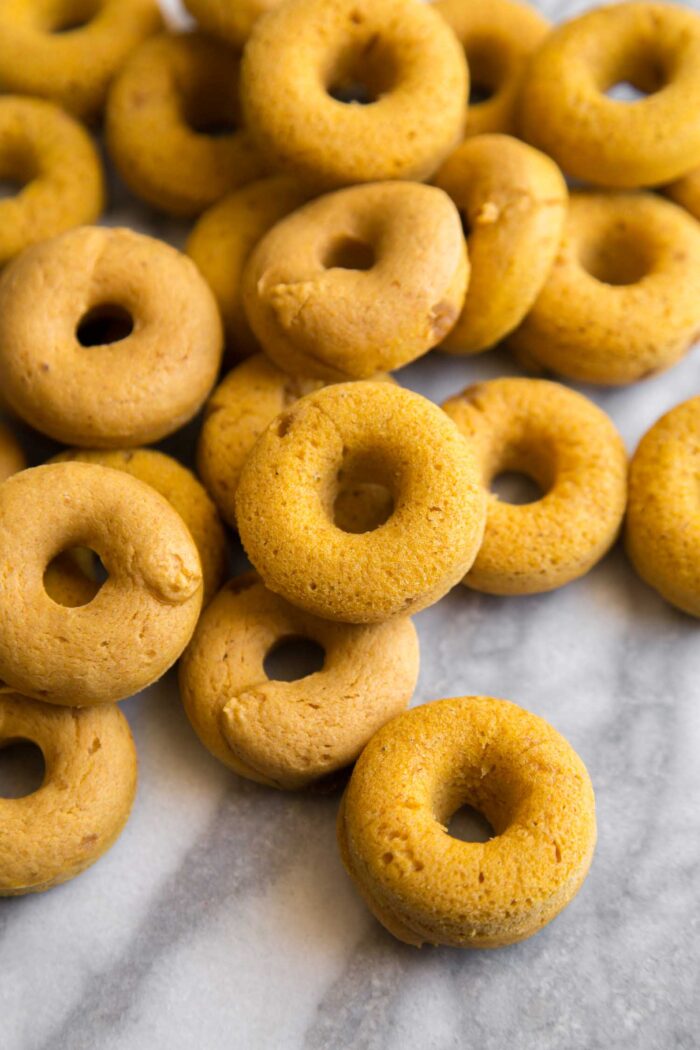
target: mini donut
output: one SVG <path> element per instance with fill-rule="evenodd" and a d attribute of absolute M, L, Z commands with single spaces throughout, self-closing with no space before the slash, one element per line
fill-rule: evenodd
<path fill-rule="evenodd" d="M 533 8 L 513 0 L 443 0 L 437 0 L 434 7 L 452 28 L 465 51 L 470 74 L 471 92 L 467 113 L 466 135 L 475 135 L 494 132 L 517 134 L 517 102 L 521 82 L 529 57 L 540 45 L 550 28 L 549 22 Z"/>
<path fill-rule="evenodd" d="M 42 751 L 46 770 L 41 788 L 23 798 L 0 798 L 0 898 L 44 891 L 75 877 L 98 860 L 115 843 L 127 821 L 135 795 L 137 779 L 137 757 L 128 722 L 115 705 L 100 709 L 60 708 L 2 689 L 0 693 L 0 748 L 21 741 L 30 741 Z"/>
<path fill-rule="evenodd" d="M 469 77 L 462 47 L 447 24 L 431 7 L 413 0 L 287 0 L 255 25 L 245 49 L 242 66 L 241 99 L 247 123 L 273 168 L 291 172 L 310 185 L 326 188 L 387 179 L 423 180 L 429 177 L 456 146 L 464 133 Z M 350 97 L 358 87 L 368 104 L 359 104 Z"/>
<path fill-rule="evenodd" d="M 257 353 L 259 349 L 244 312 L 241 296 L 241 282 L 244 265 L 255 246 L 274 224 L 304 203 L 308 197 L 294 181 L 284 176 L 273 176 L 252 183 L 229 194 L 205 212 L 192 230 L 185 251 L 192 258 L 214 293 L 222 316 L 228 347 L 233 357 L 244 357 Z"/>
<path fill-rule="evenodd" d="M 3 91 L 48 98 L 82 119 L 95 119 L 101 112 L 110 82 L 134 48 L 163 25 L 156 0 L 2 0 L 0 7 L 0 87 Z"/>
<path fill-rule="evenodd" d="M 695 397 L 672 409 L 653 425 L 642 439 L 632 459 L 629 480 L 629 498 L 626 523 L 626 550 L 638 574 L 667 601 L 692 616 L 700 617 L 700 507 L 697 488 L 697 464 L 700 453 L 700 397 Z"/>
<path fill-rule="evenodd" d="M 700 167 L 692 171 L 678 180 L 664 187 L 664 193 L 676 203 L 685 209 L 691 216 L 700 221 Z"/>
<path fill-rule="evenodd" d="M 205 31 L 238 49 L 242 49 L 259 17 L 279 4 L 281 0 L 184 0 L 184 5 Z"/>
<path fill-rule="evenodd" d="M 588 572 L 614 544 L 622 522 L 626 503 L 627 457 L 622 440 L 610 418 L 588 398 L 557 383 L 536 379 L 502 378 L 468 387 L 463 393 L 447 401 L 443 407 L 474 450 L 486 490 L 497 475 L 511 471 L 526 474 L 536 481 L 543 493 L 541 498 L 524 506 L 501 502 L 493 492 L 489 496 L 484 539 L 473 565 L 463 582 L 472 589 L 493 594 L 533 594 L 555 589 Z"/>
<path fill-rule="evenodd" d="M 0 485 L 0 680 L 21 693 L 56 704 L 85 706 L 119 700 L 135 693 L 157 680 L 179 657 L 194 631 L 202 603 L 202 574 L 198 553 L 187 527 L 171 505 L 150 486 L 121 471 L 87 463 L 73 462 L 46 465 L 19 473 Z M 60 552 L 83 546 L 97 552 L 109 576 L 94 599 L 81 607 L 67 608 L 51 600 L 44 585 L 44 570 Z"/>
<path fill-rule="evenodd" d="M 481 543 L 485 516 L 485 500 L 472 451 L 450 419 L 438 407 L 419 395 L 389 383 L 358 382 L 325 387 L 303 398 L 276 418 L 256 443 L 244 465 L 236 496 L 236 517 L 245 551 L 267 586 L 293 604 L 326 619 L 352 623 L 374 623 L 417 611 L 437 601 L 469 570 Z M 386 485 L 393 499 L 393 512 L 382 526 L 360 534 L 347 533 L 337 526 L 332 515 L 341 472 L 345 483 L 351 479 Z"/>
<path fill-rule="evenodd" d="M 19 443 L 10 429 L 0 419 L 0 483 L 26 467 L 26 459 Z"/>
<path fill-rule="evenodd" d="M 457 320 L 464 301 L 468 277 L 468 265 L 459 213 L 443 190 L 414 183 L 392 182 L 346 188 L 312 201 L 274 226 L 253 251 L 243 274 L 243 301 L 252 329 L 269 356 L 288 373 L 314 375 L 327 379 L 363 378 L 407 364 L 442 341 Z"/>
<path fill-rule="evenodd" d="M 117 448 L 149 443 L 177 430 L 196 414 L 216 380 L 222 352 L 223 334 L 214 296 L 192 262 L 169 245 L 129 230 L 83 227 L 31 247 L 9 265 L 0 278 L 0 372 L 3 376 L 3 393 L 14 412 L 38 430 L 63 443 L 96 448 Z"/>
<path fill-rule="evenodd" d="M 531 362 L 574 380 L 605 385 L 619 385 L 634 382 L 670 367 L 686 353 L 700 330 L 700 225 L 677 206 L 650 193 L 593 193 L 573 192 L 562 244 L 547 281 L 522 325 L 509 337 L 508 344 L 525 363 Z"/>
<path fill-rule="evenodd" d="M 553 161 L 528 145 L 506 135 L 494 134 L 470 138 L 458 148 L 435 176 L 435 184 L 446 192 L 458 207 L 467 231 L 467 247 L 471 273 L 466 297 L 460 318 L 441 344 L 441 349 L 454 353 L 476 353 L 496 344 L 522 321 L 542 288 L 551 269 L 560 243 L 565 220 L 568 192 L 563 176 Z"/>
<path fill-rule="evenodd" d="M 595 799 L 588 772 L 571 745 L 546 721 L 507 701 L 480 695 L 436 701 L 400 714 L 374 735 L 357 763 L 341 804 L 338 820 L 338 840 L 344 865 L 375 917 L 398 939 L 419 948 L 424 942 L 467 948 L 493 948 L 520 941 L 539 931 L 572 901 L 588 873 L 596 842 Z M 485 814 L 495 833 L 487 842 L 465 842 L 450 836 L 447 824 L 454 813 L 466 804 Z"/>
<path fill-rule="evenodd" d="M 266 589 L 253 573 L 227 583 L 207 609 L 179 666 L 181 696 L 188 716 L 202 743 L 218 760 L 242 776 L 270 786 L 290 790 L 302 788 L 353 763 L 374 732 L 405 707 L 413 694 L 419 669 L 418 638 L 410 619 L 403 618 L 372 626 L 331 623 L 296 608 Z M 293 682 L 270 680 L 264 668 L 264 659 L 282 643 L 293 638 L 315 641 L 325 653 L 322 669 Z"/>
<path fill-rule="evenodd" d="M 162 211 L 181 216 L 196 215 L 237 187 L 263 174 L 263 163 L 238 115 L 239 58 L 223 45 L 198 34 L 163 34 L 146 41 L 131 57 L 110 90 L 106 114 L 106 134 L 108 150 L 122 178 L 136 195 Z M 218 125 L 224 125 L 224 134 L 218 134 Z"/>
<path fill-rule="evenodd" d="M 52 103 L 26 98 L 0 97 L 0 178 L 15 181 L 19 187 L 16 195 L 0 200 L 0 268 L 28 246 L 78 225 L 96 220 L 102 212 L 104 197 L 102 166 L 96 149 L 87 133 L 80 124 Z"/>
<path fill-rule="evenodd" d="M 567 174 L 599 185 L 623 188 L 656 186 L 681 176 L 700 163 L 700 123 L 694 117 L 700 107 L 700 18 L 697 13 L 678 5 L 631 0 L 591 10 L 552 30 L 529 64 L 523 81 L 520 98 L 520 127 L 524 138 L 554 158 Z M 649 96 L 631 103 L 610 97 L 605 93 L 616 84 L 628 82 Z"/>

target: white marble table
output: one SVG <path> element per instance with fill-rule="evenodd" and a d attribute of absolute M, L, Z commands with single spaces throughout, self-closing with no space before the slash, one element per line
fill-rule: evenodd
<path fill-rule="evenodd" d="M 588 764 L 598 797 L 599 845 L 589 878 L 575 902 L 551 925 L 527 943 L 493 952 L 411 949 L 396 942 L 369 917 L 340 866 L 333 833 L 337 799 L 278 794 L 240 780 L 218 765 L 199 744 L 182 713 L 173 676 L 125 704 L 140 756 L 140 786 L 131 821 L 111 853 L 80 878 L 43 896 L 0 901 L 0 1049 L 25 1050 L 362 1050 L 469 1050 L 695 1050 L 700 1044 L 700 626 L 669 607 L 638 581 L 618 549 L 586 578 L 551 595 L 519 599 L 483 597 L 461 588 L 418 617 L 423 665 L 414 703 L 452 695 L 483 693 L 510 698 L 548 719 L 567 736 Z M 613 416 L 631 450 L 645 429 L 665 410 L 700 389 L 700 360 L 697 349 L 670 373 L 628 390 L 589 393 Z M 438 401 L 473 380 L 516 372 L 507 356 L 495 353 L 461 361 L 433 355 L 402 372 L 401 381 Z M 142 227 L 181 244 L 186 227 L 159 220 L 118 190 L 108 220 Z M 185 453 L 192 440 L 191 429 L 178 442 Z M 573 6 L 547 4 L 552 15 Z"/>

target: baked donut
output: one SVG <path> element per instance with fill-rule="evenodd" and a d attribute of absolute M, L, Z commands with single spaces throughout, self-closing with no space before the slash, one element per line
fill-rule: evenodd
<path fill-rule="evenodd" d="M 2 0 L 0 7 L 0 89 L 7 92 L 48 98 L 80 118 L 95 119 L 101 112 L 110 82 L 135 47 L 162 26 L 157 3 L 153 0 L 17 0 Z"/>
<path fill-rule="evenodd" d="M 463 310 L 456 324 L 443 340 L 441 349 L 454 353 L 476 353 L 496 344 L 522 321 L 542 288 L 553 264 L 563 231 L 568 194 L 566 184 L 556 164 L 543 154 L 524 143 L 505 135 L 493 134 L 470 138 L 456 150 L 435 176 L 435 184 L 449 195 L 460 211 L 467 235 L 467 247 L 471 273 Z"/>
<path fill-rule="evenodd" d="M 588 398 L 559 384 L 537 379 L 503 378 L 471 386 L 442 406 L 474 450 L 486 490 L 497 475 L 513 471 L 530 476 L 542 490 L 542 498 L 525 505 L 511 505 L 490 492 L 484 538 L 474 563 L 463 582 L 473 589 L 494 594 L 531 594 L 555 589 L 588 572 L 612 546 L 621 526 L 626 504 L 627 458 L 622 440 L 610 418 Z"/>
<path fill-rule="evenodd" d="M 681 176 L 700 163 L 700 123 L 694 117 L 700 107 L 700 18 L 697 13 L 678 5 L 633 0 L 597 8 L 553 29 L 529 63 L 520 94 L 520 127 L 524 138 L 554 158 L 567 174 L 599 185 L 623 188 L 656 186 Z M 607 93 L 616 84 L 628 82 L 649 96 L 631 103 L 610 97 Z"/>
<path fill-rule="evenodd" d="M 696 220 L 700 220 L 700 167 L 694 169 L 686 175 L 664 187 L 664 193 L 693 216 Z"/>
<path fill-rule="evenodd" d="M 12 475 L 24 469 L 27 464 L 22 448 L 12 432 L 6 424 L 0 421 L 0 483 Z"/>
<path fill-rule="evenodd" d="M 357 186 L 334 192 L 309 203 L 274 226 L 257 245 L 244 269 L 242 295 L 252 329 L 269 356 L 289 374 L 316 375 L 324 379 L 363 378 L 404 365 L 440 343 L 460 315 L 468 279 L 468 263 L 458 210 L 442 190 L 414 183 L 391 182 Z"/>
<path fill-rule="evenodd" d="M 596 193 L 576 192 L 571 195 L 563 242 L 543 289 L 520 327 L 509 337 L 508 344 L 525 364 L 543 367 L 574 380 L 605 385 L 619 385 L 633 382 L 668 368 L 685 354 L 700 330 L 700 225 L 677 206 L 649 193 Z"/>
<path fill-rule="evenodd" d="M 169 245 L 129 230 L 83 227 L 32 247 L 8 265 L 0 278 L 0 371 L 3 377 L 3 393 L 14 412 L 37 429 L 62 443 L 97 448 L 117 448 L 153 442 L 176 430 L 196 414 L 216 380 L 222 352 L 223 333 L 214 297 L 191 261 Z"/>
<path fill-rule="evenodd" d="M 639 576 L 669 602 L 690 615 L 700 618 L 700 511 L 697 488 L 697 464 L 700 453 L 700 397 L 695 397 L 675 407 L 654 424 L 642 439 L 632 459 L 629 480 L 629 496 L 626 524 L 626 550 Z"/>
<path fill-rule="evenodd" d="M 528 938 L 552 920 L 575 896 L 587 875 L 596 843 L 595 799 L 587 769 L 569 743 L 549 723 L 509 701 L 477 696 L 436 701 L 400 714 L 373 736 L 356 765 L 341 804 L 338 821 L 338 839 L 344 865 L 376 918 L 398 939 L 418 947 L 427 943 L 473 948 L 499 947 Z M 449 835 L 448 824 L 453 814 L 466 803 L 485 815 L 495 834 L 485 843 L 461 841 Z"/>
<path fill-rule="evenodd" d="M 199 213 L 233 189 L 262 175 L 263 163 L 245 127 L 241 127 L 238 107 L 239 58 L 225 46 L 198 34 L 163 34 L 146 41 L 131 57 L 110 90 L 106 114 L 106 135 L 108 150 L 123 179 L 136 195 L 162 211 L 185 217 Z"/>
<path fill-rule="evenodd" d="M 444 0 L 437 0 L 434 7 L 447 21 L 465 50 L 470 75 L 471 87 L 467 115 L 466 135 L 475 135 L 496 132 L 517 134 L 517 102 L 521 82 L 529 57 L 539 46 L 550 29 L 550 23 L 534 8 L 514 0 Z"/>
<path fill-rule="evenodd" d="M 243 56 L 241 96 L 246 121 L 272 168 L 289 171 L 311 185 L 324 188 L 388 179 L 427 179 L 462 139 L 470 80 L 462 47 L 443 19 L 427 5 L 413 0 L 288 0 L 256 23 Z M 356 92 L 368 105 L 352 100 Z"/>
<path fill-rule="evenodd" d="M 241 299 L 241 282 L 244 265 L 255 246 L 274 224 L 304 203 L 308 196 L 294 181 L 285 176 L 274 176 L 251 183 L 229 194 L 203 214 L 191 232 L 185 250 L 194 261 L 215 295 L 222 316 L 228 349 L 233 357 L 244 357 L 257 353 L 259 348 L 248 323 Z"/>
<path fill-rule="evenodd" d="M 86 463 L 74 462 L 45 465 L 14 475 L 0 486 L 0 680 L 23 694 L 57 704 L 85 706 L 119 700 L 140 691 L 160 677 L 180 655 L 194 631 L 202 603 L 202 575 L 198 553 L 188 529 L 171 505 L 148 485 L 121 471 Z M 46 568 L 58 554 L 80 546 L 97 552 L 109 576 L 94 599 L 82 607 L 68 608 L 54 602 L 46 592 L 43 580 Z"/>
<path fill-rule="evenodd" d="M 215 37 L 221 39 L 235 48 L 242 49 L 259 17 L 277 5 L 281 0 L 184 0 L 185 6 L 205 31 Z"/>
<path fill-rule="evenodd" d="M 35 792 L 22 798 L 0 798 L 0 898 L 40 892 L 71 879 L 97 861 L 113 845 L 123 829 L 132 806 L 137 783 L 137 757 L 128 722 L 115 705 L 99 709 L 60 708 L 18 695 L 7 689 L 0 689 L 0 748 L 19 741 L 30 741 L 42 751 L 46 769 L 43 785 Z"/>
<path fill-rule="evenodd" d="M 0 96 L 0 178 L 13 181 L 18 185 L 17 195 L 0 200 L 0 268 L 28 246 L 58 234 L 76 225 L 97 220 L 103 208 L 104 192 L 102 168 L 98 153 L 89 136 L 79 123 L 52 103 L 35 99 Z"/>
<path fill-rule="evenodd" d="M 238 774 L 267 785 L 290 790 L 302 788 L 353 763 L 374 732 L 405 707 L 413 694 L 419 669 L 418 638 L 410 619 L 403 618 L 372 626 L 331 623 L 296 608 L 266 589 L 254 573 L 232 580 L 219 593 L 200 620 L 194 636 L 180 663 L 179 680 L 185 710 L 200 740 L 215 757 Z M 325 651 L 322 669 L 295 681 L 271 680 L 263 667 L 266 656 L 291 638 L 315 641 Z"/>
<path fill-rule="evenodd" d="M 437 601 L 469 570 L 482 540 L 486 503 L 472 451 L 447 416 L 426 398 L 392 384 L 360 382 L 325 387 L 303 398 L 276 418 L 256 443 L 244 465 L 236 496 L 236 517 L 242 541 L 249 558 L 269 588 L 297 606 L 323 618 L 351 623 L 381 622 L 395 616 L 410 614 Z M 386 522 L 371 532 L 350 535 L 334 522 L 334 502 L 338 491 L 340 470 L 345 483 L 351 480 L 382 484 L 390 490 L 394 510 Z"/>

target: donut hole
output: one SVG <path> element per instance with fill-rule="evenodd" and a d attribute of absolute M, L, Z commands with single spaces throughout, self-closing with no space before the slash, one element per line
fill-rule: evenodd
<path fill-rule="evenodd" d="M 274 644 L 265 657 L 263 664 L 265 673 L 270 680 L 290 682 L 300 680 L 322 670 L 325 663 L 325 651 L 321 645 L 314 640 L 300 636 L 290 636 L 281 639 Z"/>
<path fill-rule="evenodd" d="M 513 505 L 527 505 L 541 500 L 552 488 L 556 473 L 556 454 L 546 438 L 539 439 L 536 433 L 521 433 L 501 448 L 494 450 L 493 460 L 487 473 L 487 486 L 498 500 Z"/>
<path fill-rule="evenodd" d="M 380 34 L 376 33 L 364 39 L 349 43 L 336 56 L 331 65 L 331 71 L 326 80 L 326 91 L 335 101 L 347 105 L 372 105 L 395 88 L 398 80 L 398 65 L 393 47 L 384 40 Z"/>
<path fill-rule="evenodd" d="M 509 471 L 502 471 L 492 479 L 490 488 L 500 501 L 515 505 L 526 505 L 536 502 L 542 498 L 544 494 L 536 480 L 523 472 Z"/>
<path fill-rule="evenodd" d="M 322 263 L 326 269 L 342 269 L 364 271 L 370 270 L 375 264 L 376 258 L 373 247 L 365 242 L 349 236 L 335 238 L 328 246 L 323 254 Z"/>
<path fill-rule="evenodd" d="M 0 178 L 0 200 L 15 197 L 21 192 L 26 184 L 26 182 L 22 180 L 14 178 Z"/>
<path fill-rule="evenodd" d="M 90 309 L 81 319 L 76 328 L 76 337 L 81 346 L 86 347 L 102 346 L 119 342 L 127 338 L 132 334 L 134 327 L 134 319 L 128 310 L 117 304 L 108 303 L 98 305 Z"/>
<path fill-rule="evenodd" d="M 484 36 L 469 41 L 465 49 L 470 75 L 469 106 L 477 106 L 491 100 L 501 87 L 508 74 L 509 64 L 507 55 L 500 41 L 492 37 Z"/>
<path fill-rule="evenodd" d="M 43 752 L 33 741 L 21 738 L 0 742 L 0 798 L 9 799 L 17 799 L 32 795 L 42 787 L 46 774 L 46 767 Z"/>
<path fill-rule="evenodd" d="M 216 77 L 193 85 L 182 96 L 183 118 L 190 129 L 197 134 L 215 138 L 230 136 L 238 130 L 238 122 L 236 118 L 236 100 L 232 98 L 229 84 L 221 85 Z"/>
<path fill-rule="evenodd" d="M 618 224 L 581 243 L 579 250 L 579 262 L 587 273 L 601 283 L 613 286 L 626 286 L 635 284 L 642 280 L 653 269 L 653 260 L 650 252 L 646 247 L 643 232 Z"/>
<path fill-rule="evenodd" d="M 599 74 L 599 85 L 602 93 L 612 101 L 622 103 L 632 103 L 645 100 L 649 96 L 663 89 L 671 80 L 673 57 L 659 49 L 658 45 L 648 41 L 635 41 L 620 44 L 616 52 L 614 45 L 605 49 L 608 55 L 601 55 L 600 60 L 606 64 Z"/>
<path fill-rule="evenodd" d="M 388 521 L 395 509 L 394 494 L 385 469 L 379 456 L 370 454 L 354 455 L 346 450 L 336 475 L 332 501 L 332 519 L 336 527 L 347 533 L 362 534 L 376 530 Z"/>
<path fill-rule="evenodd" d="M 466 842 L 485 843 L 494 837 L 496 833 L 490 822 L 480 811 L 469 805 L 465 804 L 452 814 L 447 825 L 447 831 L 450 837 Z"/>
<path fill-rule="evenodd" d="M 49 32 L 57 35 L 69 33 L 86 27 L 98 12 L 99 4 L 94 0 L 75 0 L 70 4 L 66 4 L 64 8 L 55 12 L 55 16 L 48 28 Z"/>
<path fill-rule="evenodd" d="M 99 555 L 93 549 L 82 547 L 74 547 L 63 550 L 52 559 L 45 569 L 43 580 L 45 590 L 50 599 L 59 605 L 69 608 L 75 608 L 87 605 L 96 597 L 109 576 Z"/>

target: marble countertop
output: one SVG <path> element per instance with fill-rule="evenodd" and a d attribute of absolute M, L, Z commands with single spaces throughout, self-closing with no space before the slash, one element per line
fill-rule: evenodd
<path fill-rule="evenodd" d="M 0 901 L 0 1047 L 4 1050 L 280 1050 L 418 1050 L 477 1047 L 481 1050 L 696 1050 L 700 1044 L 700 626 L 672 609 L 636 578 L 619 548 L 585 578 L 553 594 L 515 599 L 484 597 L 460 587 L 417 618 L 423 664 L 414 703 L 478 692 L 512 699 L 547 719 L 568 738 L 587 763 L 598 796 L 599 842 L 590 876 L 573 904 L 543 932 L 520 945 L 489 952 L 406 948 L 372 920 L 341 868 L 335 843 L 336 798 L 277 794 L 231 775 L 203 750 L 183 714 L 173 675 L 123 706 L 133 728 L 140 759 L 140 785 L 131 821 L 111 853 L 78 879 L 45 895 Z M 697 349 L 671 372 L 624 391 L 584 390 L 610 413 L 631 449 L 656 417 L 700 388 L 700 356 Z M 474 380 L 517 372 L 505 353 L 460 360 L 431 355 L 401 373 L 400 381 L 438 401 Z M 186 226 L 157 219 L 116 187 L 107 221 L 130 224 L 182 244 Z M 191 428 L 165 446 L 187 452 L 194 434 Z M 575 5 L 546 4 L 547 14 L 560 15 Z"/>

